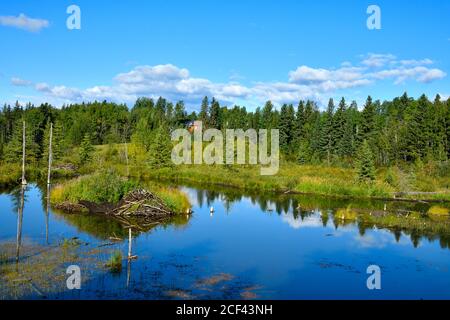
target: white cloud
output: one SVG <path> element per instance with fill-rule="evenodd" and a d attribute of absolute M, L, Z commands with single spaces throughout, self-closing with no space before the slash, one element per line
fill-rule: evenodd
<path fill-rule="evenodd" d="M 18 77 L 14 77 L 12 78 L 11 79 L 11 84 L 15 86 L 20 86 L 24 87 L 32 85 L 32 82 L 28 80 L 22 79 Z"/>
<path fill-rule="evenodd" d="M 413 60 L 399 60 L 392 54 L 370 54 L 362 57 L 360 62 L 353 66 L 345 61 L 338 69 L 315 68 L 303 65 L 288 73 L 288 81 L 272 82 L 259 82 L 249 85 L 245 85 L 233 81 L 222 83 L 214 82 L 204 78 L 193 77 L 188 69 L 182 68 L 171 64 L 151 66 L 138 66 L 127 72 L 116 75 L 113 79 L 112 85 L 99 85 L 84 89 L 67 87 L 63 85 L 53 86 L 46 83 L 38 83 L 33 87 L 48 98 L 59 99 L 64 103 L 98 100 L 107 100 L 132 104 L 138 97 L 143 96 L 154 98 L 161 96 L 173 101 L 182 100 L 189 106 L 198 106 L 202 97 L 206 95 L 215 97 L 220 101 L 229 105 L 244 102 L 251 106 L 263 104 L 266 100 L 271 100 L 275 105 L 297 102 L 301 99 L 310 99 L 324 104 L 327 99 L 341 90 L 357 88 L 375 84 L 380 81 L 392 80 L 396 85 L 408 81 L 415 81 L 421 83 L 428 83 L 445 77 L 446 73 L 439 69 L 430 67 L 433 63 L 431 59 Z M 24 80 L 16 78 L 16 85 L 28 83 Z"/>
<path fill-rule="evenodd" d="M 44 28 L 49 27 L 49 21 L 42 19 L 37 19 L 28 17 L 23 13 L 18 16 L 0 16 L 0 25 L 9 27 L 13 27 L 21 29 L 32 32 L 38 32 Z"/>
<path fill-rule="evenodd" d="M 404 65 L 405 66 L 417 66 L 426 65 L 430 65 L 434 63 L 431 59 L 425 58 L 427 59 L 417 60 L 412 59 L 410 60 L 400 60 L 400 64 Z"/>
<path fill-rule="evenodd" d="M 369 53 L 362 62 L 363 65 L 374 68 L 382 67 L 390 63 L 391 62 L 396 60 L 396 56 L 395 56 L 391 54 L 379 54 Z"/>
<path fill-rule="evenodd" d="M 426 67 L 421 66 L 417 67 L 409 68 L 404 68 L 404 67 L 385 70 L 373 73 L 372 75 L 374 78 L 382 80 L 390 78 L 395 78 L 395 84 L 399 84 L 404 82 L 407 80 L 414 80 L 421 83 L 428 83 L 434 80 L 441 79 L 445 77 L 446 73 L 441 70 L 437 69 L 430 69 Z"/>

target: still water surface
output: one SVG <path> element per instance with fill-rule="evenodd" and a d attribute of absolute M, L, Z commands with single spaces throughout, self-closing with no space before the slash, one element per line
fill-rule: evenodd
<path fill-rule="evenodd" d="M 13 299 L 253 299 L 413 299 L 450 298 L 450 235 L 445 233 L 436 234 L 391 230 L 382 227 L 359 225 L 355 222 L 342 221 L 333 217 L 337 209 L 350 207 L 383 207 L 385 203 L 369 202 L 355 203 L 347 201 L 297 196 L 247 196 L 231 190 L 206 190 L 190 187 L 180 187 L 189 195 L 195 214 L 138 234 L 133 240 L 133 253 L 139 257 L 129 265 L 124 258 L 122 272 L 113 274 L 104 265 L 113 250 L 121 250 L 125 258 L 129 241 L 112 242 L 110 237 L 127 238 L 127 231 L 115 221 L 95 216 L 67 214 L 46 209 L 45 191 L 31 184 L 25 191 L 23 216 L 21 222 L 18 213 L 21 203 L 20 189 L 0 194 L 0 250 L 11 254 L 16 252 L 18 231 L 20 231 L 19 262 L 9 256 L 0 267 L 13 264 L 17 274 L 11 277 L 30 277 L 24 283 L 14 278 L 7 284 L 0 271 L 0 298 Z M 83 279 L 81 290 L 68 290 L 65 285 L 66 277 L 65 268 L 71 264 L 80 264 Z M 78 245 L 75 253 L 65 254 L 62 264 L 45 265 L 63 244 L 65 239 L 77 238 Z M 371 291 L 367 289 L 367 268 L 370 264 L 381 267 L 381 290 Z M 47 280 L 34 279 L 33 269 L 38 274 Z M 47 255 L 36 263 L 38 255 Z M 216 210 L 210 214 L 210 206 Z"/>

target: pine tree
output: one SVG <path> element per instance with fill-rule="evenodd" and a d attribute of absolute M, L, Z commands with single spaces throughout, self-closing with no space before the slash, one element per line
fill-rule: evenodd
<path fill-rule="evenodd" d="M 201 110 L 199 114 L 199 120 L 203 122 L 203 128 L 205 128 L 208 126 L 209 122 L 209 113 L 208 115 L 209 107 L 209 101 L 207 96 L 205 96 L 202 101 L 201 106 Z"/>
<path fill-rule="evenodd" d="M 446 137 L 447 135 L 446 147 L 448 159 L 450 159 L 450 98 L 448 98 L 446 105 L 446 116 L 445 120 L 446 126 L 445 124 L 446 130 Z"/>
<path fill-rule="evenodd" d="M 13 163 L 19 163 L 19 162 L 22 157 L 22 141 L 23 143 L 22 127 L 16 124 L 13 129 L 11 138 L 8 144 L 5 146 L 4 151 L 4 158 L 6 162 Z"/>
<path fill-rule="evenodd" d="M 346 152 L 345 148 L 346 140 L 345 134 L 346 120 L 346 103 L 344 98 L 342 98 L 339 104 L 338 110 L 336 112 L 333 118 L 333 128 L 332 132 L 334 144 L 334 154 L 338 156 L 338 157 L 342 157 Z"/>
<path fill-rule="evenodd" d="M 309 142 L 305 141 L 302 141 L 299 147 L 297 158 L 298 163 L 301 164 L 306 164 L 311 162 L 312 156 L 312 151 Z"/>
<path fill-rule="evenodd" d="M 323 117 L 322 121 L 320 137 L 320 143 L 322 154 L 324 154 L 327 160 L 327 164 L 330 165 L 331 161 L 331 157 L 333 149 L 333 122 L 334 108 L 335 108 L 333 99 L 330 99 L 328 105 L 327 110 Z"/>
<path fill-rule="evenodd" d="M 152 131 L 149 126 L 148 122 L 145 118 L 141 118 L 138 123 L 135 130 L 131 140 L 134 144 L 138 145 L 138 147 L 143 149 L 145 153 L 148 152 L 153 141 L 152 140 Z"/>
<path fill-rule="evenodd" d="M 300 101 L 297 107 L 297 109 L 295 115 L 294 137 L 294 142 L 293 140 L 294 148 L 294 149 L 298 150 L 300 148 L 300 144 L 302 139 L 302 131 L 304 123 L 304 102 Z"/>
<path fill-rule="evenodd" d="M 90 160 L 92 159 L 92 154 L 94 150 L 93 145 L 92 147 L 91 139 L 89 134 L 85 134 L 81 144 L 80 146 L 79 155 L 81 163 L 84 164 Z"/>
<path fill-rule="evenodd" d="M 162 122 L 166 120 L 167 108 L 167 102 L 165 98 L 159 97 L 156 103 L 155 108 L 155 112 L 152 123 L 152 128 L 158 127 Z"/>
<path fill-rule="evenodd" d="M 182 101 L 180 101 L 176 103 L 175 108 L 175 113 L 174 117 L 175 127 L 178 128 L 184 127 L 185 124 L 187 120 L 187 114 L 185 110 L 184 102 Z"/>
<path fill-rule="evenodd" d="M 53 141 L 52 146 L 53 154 L 53 158 L 55 161 L 60 160 L 65 156 L 67 148 L 67 143 L 65 138 L 64 135 L 62 123 L 61 121 L 56 121 L 53 127 Z"/>
<path fill-rule="evenodd" d="M 358 135 L 357 137 L 359 145 L 365 140 L 371 143 L 375 127 L 375 117 L 376 113 L 374 103 L 373 105 L 371 96 L 368 96 L 366 103 L 362 112 L 360 122 L 358 128 Z"/>
<path fill-rule="evenodd" d="M 17 121 L 14 127 L 12 136 L 10 142 L 5 146 L 4 151 L 4 157 L 5 161 L 12 163 L 16 163 L 22 160 L 23 128 L 23 121 Z M 30 127 L 26 126 L 25 141 L 26 139 L 26 164 L 36 164 L 38 161 L 39 149 L 39 145 L 35 141 L 35 129 Z"/>
<path fill-rule="evenodd" d="M 162 124 L 157 130 L 155 136 L 154 142 L 149 152 L 150 164 L 153 168 L 160 168 L 171 167 L 173 164 L 171 159 L 172 145 L 170 134 L 169 130 L 166 124 Z"/>
<path fill-rule="evenodd" d="M 371 181 L 375 180 L 375 168 L 374 157 L 367 140 L 364 140 L 359 149 L 357 159 L 357 167 L 358 177 L 360 181 Z"/>
<path fill-rule="evenodd" d="M 213 98 L 211 104 L 211 106 L 209 114 L 210 115 L 209 122 L 209 126 L 210 128 L 221 129 L 222 127 L 222 123 L 220 105 L 218 101 Z"/>
<path fill-rule="evenodd" d="M 294 109 L 292 105 L 286 105 L 286 104 L 282 106 L 281 110 L 279 126 L 280 134 L 280 146 L 282 151 L 287 154 L 292 150 L 292 142 L 294 138 L 295 117 L 295 113 Z"/>
<path fill-rule="evenodd" d="M 261 120 L 262 124 L 261 128 L 269 130 L 274 128 L 274 122 L 273 105 L 271 101 L 267 101 L 262 111 L 262 118 Z"/>

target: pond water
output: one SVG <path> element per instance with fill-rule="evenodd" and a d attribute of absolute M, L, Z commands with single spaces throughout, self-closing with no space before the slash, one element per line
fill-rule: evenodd
<path fill-rule="evenodd" d="M 194 212 L 191 217 L 183 217 L 133 236 L 133 254 L 139 257 L 130 263 L 124 258 L 122 272 L 112 273 L 105 265 L 113 252 L 120 250 L 126 258 L 128 247 L 128 232 L 117 221 L 96 216 L 67 214 L 46 209 L 46 190 L 30 184 L 24 191 L 23 211 L 20 189 L 0 194 L 0 299 L 257 299 L 450 299 L 450 228 L 424 228 L 421 232 L 380 224 L 366 224 L 336 218 L 339 209 L 350 207 L 382 211 L 386 203 L 370 201 L 359 202 L 302 196 L 287 196 L 243 195 L 234 190 L 208 189 L 180 186 L 190 197 Z M 80 290 L 68 290 L 66 284 L 66 268 L 70 265 L 80 265 L 82 285 Z M 381 267 L 381 290 L 368 290 L 367 285 L 367 269 L 371 264 Z M 389 210 L 423 211 L 424 204 L 387 203 Z M 449 225 L 448 218 L 433 223 Z M 113 238 L 125 239 L 116 242 Z"/>

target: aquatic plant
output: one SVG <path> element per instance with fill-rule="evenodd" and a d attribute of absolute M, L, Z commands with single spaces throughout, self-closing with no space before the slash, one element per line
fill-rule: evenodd
<path fill-rule="evenodd" d="M 108 261 L 106 264 L 106 267 L 109 268 L 110 272 L 113 273 L 120 273 L 122 270 L 122 252 L 118 250 L 117 250 L 113 252 Z"/>
<path fill-rule="evenodd" d="M 428 210 L 428 214 L 431 215 L 441 215 L 446 216 L 450 215 L 450 210 L 447 208 L 439 206 L 433 206 Z"/>

